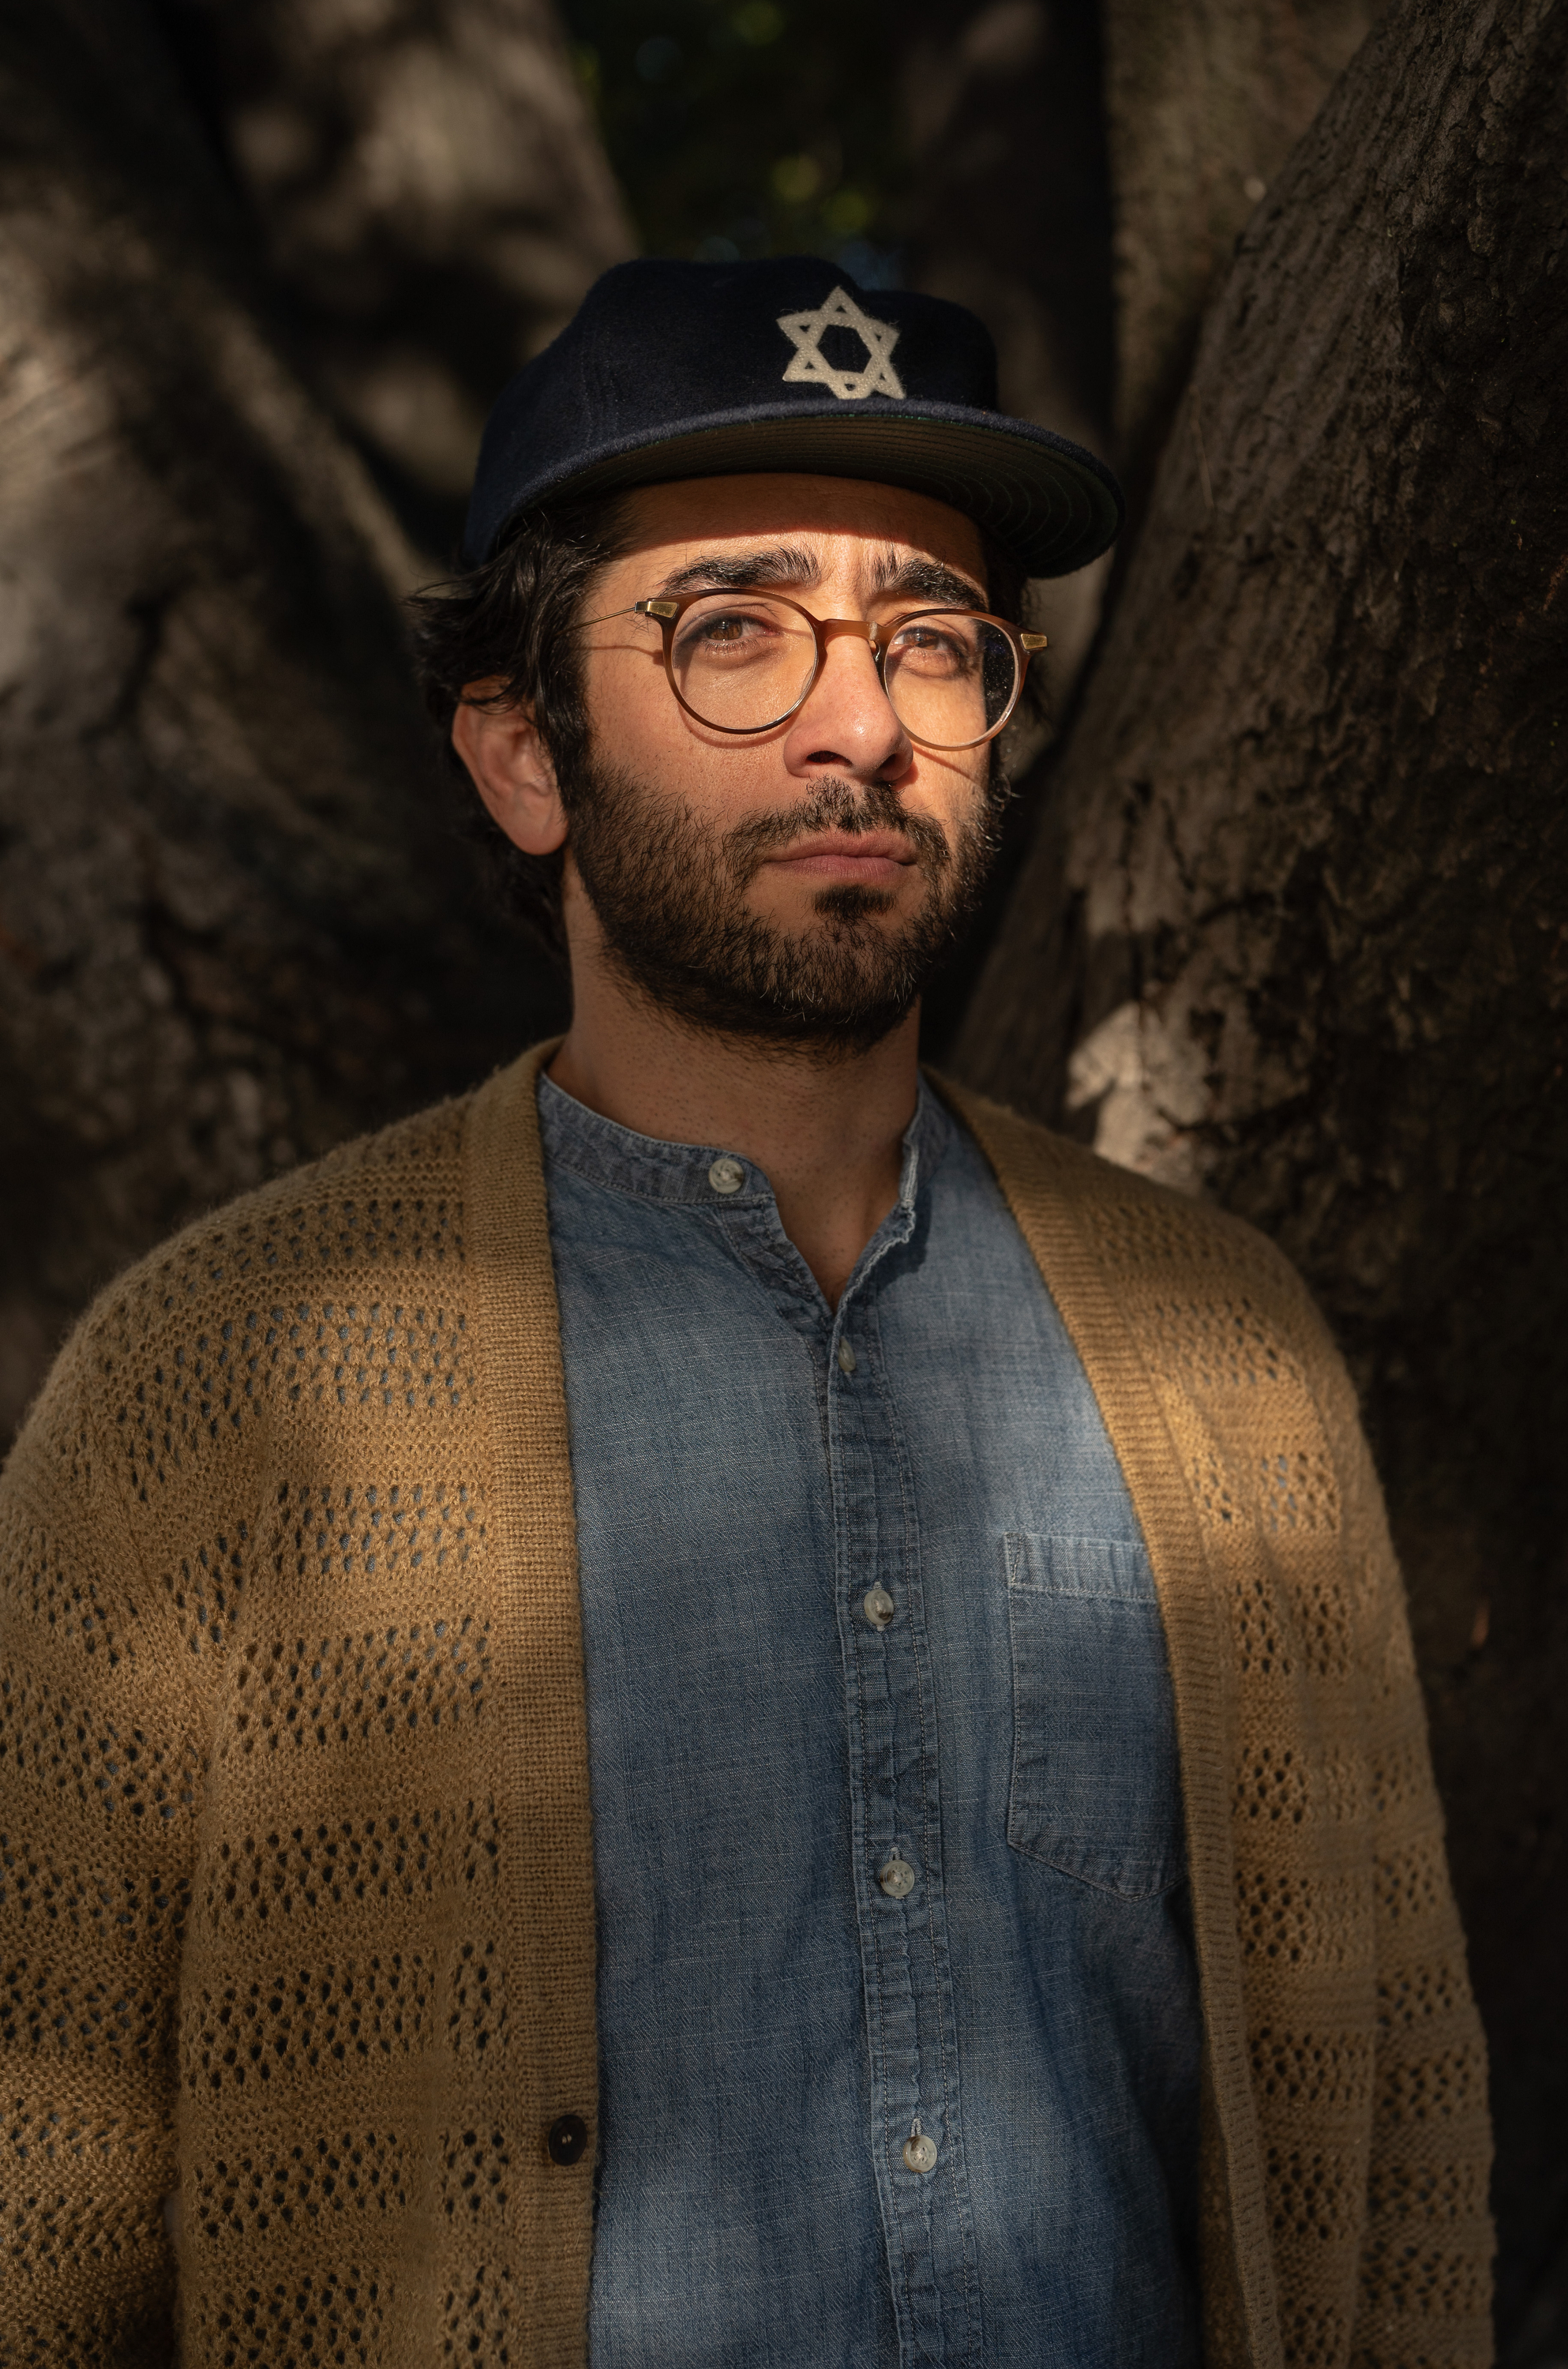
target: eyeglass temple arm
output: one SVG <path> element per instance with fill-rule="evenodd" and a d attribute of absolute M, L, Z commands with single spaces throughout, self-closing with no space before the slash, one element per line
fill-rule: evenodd
<path fill-rule="evenodd" d="M 633 614 L 647 614 L 660 617 L 676 615 L 678 607 L 674 602 L 640 601 L 622 610 L 591 619 L 578 621 L 578 631 L 602 623 L 612 622 L 621 617 Z"/>

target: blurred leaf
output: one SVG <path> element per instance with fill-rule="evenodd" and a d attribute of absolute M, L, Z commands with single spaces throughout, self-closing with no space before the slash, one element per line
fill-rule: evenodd
<path fill-rule="evenodd" d="M 864 0 L 849 9 L 834 0 L 566 0 L 564 13 L 576 48 L 578 74 L 592 98 L 609 153 L 648 254 L 718 261 L 806 250 L 828 255 L 862 280 L 885 284 L 897 277 L 911 170 L 896 86 L 904 52 L 891 0 Z"/>

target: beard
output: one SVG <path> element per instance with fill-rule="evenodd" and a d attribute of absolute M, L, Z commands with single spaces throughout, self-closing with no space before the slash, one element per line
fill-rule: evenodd
<path fill-rule="evenodd" d="M 1005 786 L 995 774 L 979 796 L 978 815 L 958 827 L 953 845 L 934 818 L 905 811 L 893 786 L 826 779 L 799 803 L 717 831 L 683 802 L 651 792 L 626 771 L 589 760 L 578 769 L 568 797 L 571 853 L 601 930 L 608 957 L 624 984 L 650 1003 L 689 1025 L 817 1059 L 851 1057 L 870 1050 L 906 1018 L 939 962 L 957 944 L 978 907 L 996 849 Z M 890 890 L 848 884 L 822 888 L 813 899 L 813 919 L 804 929 L 787 930 L 748 910 L 747 892 L 770 855 L 805 835 L 830 829 L 853 836 L 875 830 L 903 835 L 926 889 L 918 911 L 898 926 L 879 921 L 896 903 Z"/>

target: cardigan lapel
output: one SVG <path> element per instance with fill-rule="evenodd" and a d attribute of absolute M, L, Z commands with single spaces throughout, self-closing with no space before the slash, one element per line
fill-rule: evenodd
<path fill-rule="evenodd" d="M 585 2361 L 597 2129 L 596 1949 L 589 1755 L 573 1491 L 561 1344 L 535 1098 L 538 1075 L 555 1047 L 542 1045 L 489 1081 L 473 1099 L 464 1139 L 464 1256 L 469 1274 L 481 1412 L 487 1436 L 486 1517 L 500 1713 L 498 1878 L 507 1940 L 507 2043 L 503 2068 L 524 2155 L 509 2214 L 530 2326 L 521 2356 L 564 2369 Z M 587 2123 L 588 2145 L 575 2163 L 551 2162 L 544 2143 L 553 2123 L 570 2113 Z"/>
<path fill-rule="evenodd" d="M 1116 1183 L 1119 1174 L 1077 1147 L 939 1077 L 930 1081 L 979 1142 L 1084 1366 L 1132 1497 L 1157 1583 L 1175 1700 L 1191 1895 L 1206 2042 L 1206 2153 L 1218 2142 L 1222 2161 L 1204 2164 L 1203 2194 L 1224 2196 L 1248 2361 L 1256 2369 L 1272 2369 L 1282 2361 L 1262 2152 L 1253 2092 L 1236 1924 L 1231 1812 L 1236 1764 L 1234 1666 L 1228 1611 L 1210 1571 L 1185 1467 L 1150 1374 L 1116 1294 L 1113 1278 L 1077 1213 L 1091 1195 Z"/>

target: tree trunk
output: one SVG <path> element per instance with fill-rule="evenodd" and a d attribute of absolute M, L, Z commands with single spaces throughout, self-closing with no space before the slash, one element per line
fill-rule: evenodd
<path fill-rule="evenodd" d="M 1568 1267 L 1559 1245 L 1568 1150 L 1568 824 L 1563 812 L 1562 689 L 1568 679 L 1568 448 L 1553 428 L 1567 375 L 1564 0 L 1402 0 L 1375 30 L 1254 214 L 1203 337 L 1191 385 L 1039 835 L 967 1018 L 956 1064 L 971 1083 L 1088 1132 L 1110 1156 L 1217 1198 L 1273 1233 L 1307 1272 L 1361 1379 L 1408 1571 L 1455 1865 L 1494 2058 L 1504 2330 L 1518 2328 L 1538 2295 L 1532 2362 L 1568 2332 L 1542 2282 L 1568 2211 L 1568 2076 L 1558 1971 L 1568 1952 L 1568 1799 L 1558 1703 L 1568 1671 Z"/>
<path fill-rule="evenodd" d="M 1115 280 L 1117 317 L 1116 449 L 1139 509 L 1174 407 L 1187 376 L 1199 322 L 1238 235 L 1378 14 L 1375 0 L 1104 0 L 1106 112 L 1115 197 Z"/>
<path fill-rule="evenodd" d="M 479 1074 L 560 1011 L 554 974 L 478 915 L 472 866 L 441 815 L 428 730 L 409 690 L 396 604 L 414 563 L 380 497 L 258 330 L 246 237 L 148 20 L 132 0 L 103 9 L 83 3 L 8 11 L 0 32 L 0 1093 L 6 1158 L 0 1169 L 0 1425 L 15 1421 L 69 1319 L 100 1280 L 200 1207 Z"/>
<path fill-rule="evenodd" d="M 504 381 L 563 327 L 599 273 L 634 251 L 630 227 L 548 0 L 380 0 L 373 8 L 331 6 L 322 0 L 159 0 L 187 76 L 262 235 L 274 289 L 287 300 L 305 375 L 367 454 L 416 537 L 445 561 L 456 543 L 484 418 Z"/>
<path fill-rule="evenodd" d="M 1113 434 L 1114 323 L 1111 278 L 1111 190 L 1102 105 L 1103 58 L 1097 0 L 922 0 L 904 20 L 908 47 L 899 86 L 912 166 L 904 251 L 910 284 L 967 305 L 987 324 L 998 349 L 1001 407 L 1108 452 Z M 1034 615 L 1051 639 L 1044 668 L 1052 714 L 1064 713 L 1097 624 L 1108 561 L 1034 589 Z"/>
<path fill-rule="evenodd" d="M 981 314 L 998 344 L 1003 407 L 1093 444 L 1110 433 L 1113 395 L 1110 189 L 1101 97 L 1102 67 L 1099 12 L 1091 0 L 921 0 L 903 19 L 908 52 L 899 82 L 912 165 L 906 249 L 913 278 L 932 292 L 953 296 Z"/>
<path fill-rule="evenodd" d="M 998 348 L 1001 407 L 1110 453 L 1113 439 L 1114 338 L 1111 192 L 1102 100 L 1103 66 L 1099 0 L 919 0 L 901 21 L 907 42 L 898 87 L 912 169 L 904 208 L 903 246 L 909 284 L 967 305 L 985 322 Z M 1093 641 L 1111 564 L 1109 555 L 1071 575 L 1029 587 L 1029 622 L 1048 635 L 1048 649 L 1034 665 L 1029 723 L 1010 737 L 1008 758 L 1018 790 L 1003 818 L 1003 841 L 987 899 L 964 947 L 929 988 L 922 1009 L 922 1048 L 940 1060 L 951 1043 L 1034 830 L 1049 753 Z"/>
<path fill-rule="evenodd" d="M 1242 225 L 1372 20 L 1378 0 L 965 0 L 957 6 L 917 0 L 900 89 L 913 165 L 905 248 L 912 284 L 967 303 L 985 320 L 998 345 L 1002 407 L 1085 441 L 1120 469 L 1136 531 L 1207 303 Z M 946 1055 L 1038 820 L 1113 578 L 1114 554 L 1070 577 L 1031 587 L 1031 621 L 1049 636 L 1036 673 L 1046 698 L 1044 724 L 1010 751 L 1015 787 L 990 893 L 967 945 L 926 998 L 923 1041 L 936 1059 Z"/>

